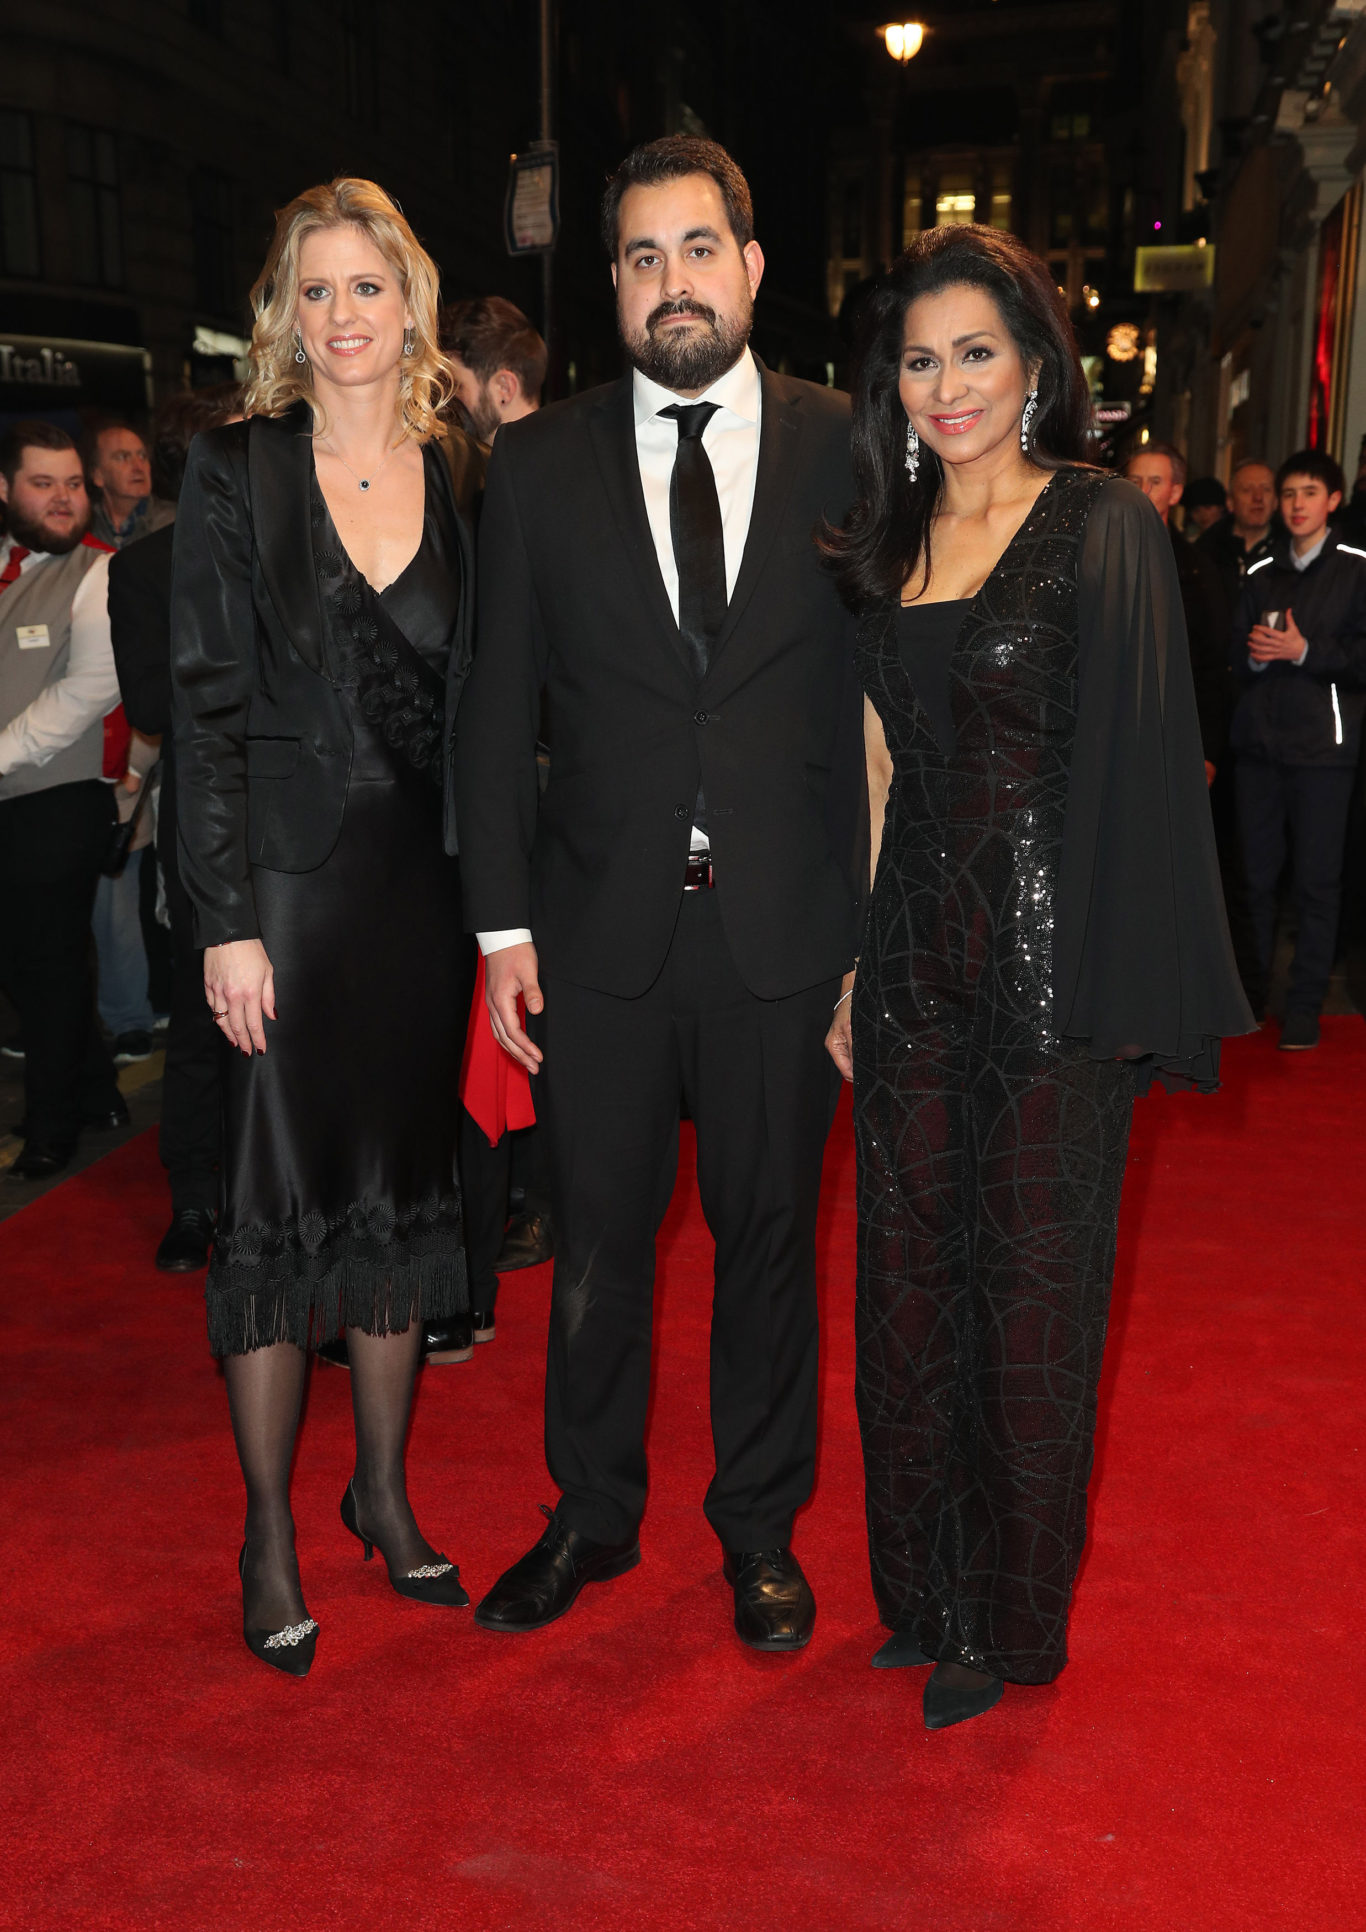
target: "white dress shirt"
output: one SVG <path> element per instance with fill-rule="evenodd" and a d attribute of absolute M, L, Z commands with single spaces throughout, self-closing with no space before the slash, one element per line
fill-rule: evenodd
<path fill-rule="evenodd" d="M 673 405 L 705 401 L 719 405 L 702 432 L 702 443 L 713 468 L 722 520 L 727 597 L 733 594 L 749 531 L 756 483 L 761 425 L 762 393 L 758 368 L 748 347 L 737 362 L 698 398 L 680 397 L 636 370 L 633 374 L 633 399 L 637 455 L 646 510 L 660 572 L 677 623 L 680 591 L 670 521 L 670 488 L 679 442 L 678 422 L 660 413 Z M 476 934 L 483 954 L 532 939 L 528 928 Z M 709 844 L 705 832 L 694 826 L 691 849 L 705 851 Z"/>
<path fill-rule="evenodd" d="M 25 765 L 40 767 L 80 738 L 90 725 L 110 712 L 119 703 L 119 687 L 111 643 L 108 610 L 109 555 L 101 551 L 84 576 L 72 599 L 70 651 L 64 676 L 43 689 L 22 712 L 0 730 L 0 778 Z M 51 562 L 50 553 L 33 551 L 20 563 L 20 577 Z M 8 562 L 13 540 L 8 535 L 0 539 L 0 573 Z M 0 590 L 0 619 L 3 623 L 5 592 Z"/>

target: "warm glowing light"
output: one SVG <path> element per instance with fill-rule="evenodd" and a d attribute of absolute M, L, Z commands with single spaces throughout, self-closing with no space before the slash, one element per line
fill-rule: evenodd
<path fill-rule="evenodd" d="M 1131 323 L 1117 323 L 1110 329 L 1106 344 L 1106 352 L 1110 359 L 1123 363 L 1136 360 L 1140 352 L 1140 332 L 1137 324 Z"/>
<path fill-rule="evenodd" d="M 1090 309 L 1095 310 L 1100 306 L 1101 297 L 1099 291 L 1090 285 L 1083 285 L 1083 297 L 1086 304 Z"/>
<path fill-rule="evenodd" d="M 904 22 L 885 25 L 877 30 L 884 41 L 888 54 L 902 64 L 907 63 L 918 54 L 923 44 L 926 29 L 922 24 L 915 22 Z"/>

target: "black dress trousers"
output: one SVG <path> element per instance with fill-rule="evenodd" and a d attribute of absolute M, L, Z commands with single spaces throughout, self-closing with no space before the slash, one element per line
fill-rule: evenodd
<path fill-rule="evenodd" d="M 714 891 L 685 892 L 671 949 L 657 981 L 639 998 L 624 999 L 551 977 L 544 980 L 545 1012 L 531 1027 L 546 1056 L 534 1086 L 540 1127 L 547 1137 L 556 1245 L 546 1399 L 547 1460 L 562 1495 L 556 1519 L 599 1541 L 622 1542 L 634 1536 L 644 1509 L 656 1234 L 671 1197 L 676 1170 L 680 1093 L 697 1129 L 699 1195 L 716 1247 L 711 1349 L 711 1410 L 716 1472 L 705 1499 L 705 1513 L 725 1548 L 757 1550 L 790 1543 L 795 1512 L 811 1492 L 816 1444 L 817 1326 L 814 1237 L 824 1147 L 839 1083 L 823 1044 L 838 984 L 831 980 L 784 999 L 762 1000 L 746 989 L 729 952 Z"/>
<path fill-rule="evenodd" d="M 115 1072 L 96 1019 L 91 968 L 91 924 L 96 886 L 115 817 L 110 788 L 97 779 L 66 784 L 0 802 L 0 983 L 19 1013 L 26 1052 L 26 1108 L 29 1139 L 60 1148 L 74 1146 L 84 1115 L 107 1112 L 120 1104 Z"/>

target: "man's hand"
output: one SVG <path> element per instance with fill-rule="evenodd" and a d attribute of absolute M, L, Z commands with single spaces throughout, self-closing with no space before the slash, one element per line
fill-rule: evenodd
<path fill-rule="evenodd" d="M 825 1045 L 843 1078 L 850 1083 L 853 1079 L 853 1062 L 850 1012 L 855 975 L 851 972 L 845 975 L 842 983 L 840 1000 L 836 1005 L 825 1041 Z"/>
<path fill-rule="evenodd" d="M 1279 660 L 1298 661 L 1306 650 L 1309 643 L 1296 624 L 1291 609 L 1285 612 L 1285 630 L 1274 630 L 1260 624 L 1253 627 L 1248 637 L 1248 654 L 1256 663 L 1268 663 Z"/>
<path fill-rule="evenodd" d="M 534 943 L 524 942 L 493 951 L 485 957 L 486 1002 L 495 1036 L 503 1048 L 532 1074 L 537 1072 L 543 1060 L 542 1052 L 529 1038 L 520 1021 L 517 1004 L 520 994 L 528 1013 L 541 1014 L 544 1002 L 538 979 L 538 960 Z"/>
<path fill-rule="evenodd" d="M 204 956 L 204 985 L 207 1002 L 222 1032 L 245 1055 L 266 1052 L 263 1016 L 277 1020 L 273 968 L 259 937 L 207 947 Z"/>

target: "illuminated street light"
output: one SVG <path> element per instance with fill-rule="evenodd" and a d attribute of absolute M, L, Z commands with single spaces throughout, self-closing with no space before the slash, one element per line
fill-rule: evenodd
<path fill-rule="evenodd" d="M 926 30 L 922 24 L 915 22 L 905 22 L 897 24 L 888 24 L 877 29 L 878 34 L 883 38 L 888 54 L 903 65 L 915 57 L 922 47 Z"/>
<path fill-rule="evenodd" d="M 1090 285 L 1083 285 L 1083 297 L 1088 308 L 1095 310 L 1100 306 L 1101 298 L 1099 291 Z"/>

